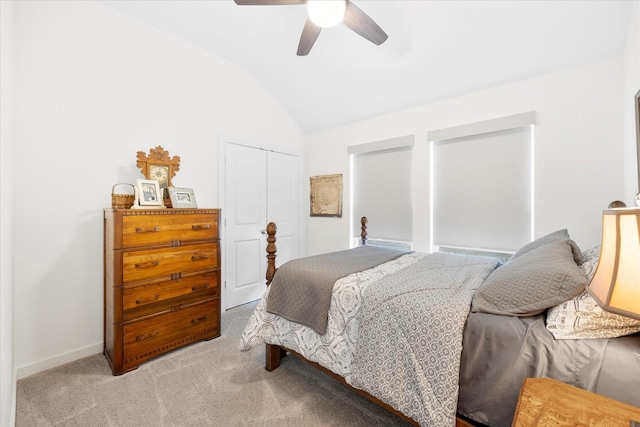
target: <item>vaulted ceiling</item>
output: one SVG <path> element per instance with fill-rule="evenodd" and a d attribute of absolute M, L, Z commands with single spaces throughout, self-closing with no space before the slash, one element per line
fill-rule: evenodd
<path fill-rule="evenodd" d="M 377 22 L 390 37 L 378 47 L 342 25 L 323 29 L 308 57 L 295 55 L 307 14 L 306 5 L 270 6 L 238 6 L 231 0 L 128 0 L 105 2 L 113 7 L 204 48 L 247 68 L 267 87 L 306 134 L 327 129 L 379 114 L 424 104 L 622 54 L 633 1 L 598 0 L 487 1 L 353 0 L 355 4 Z"/>

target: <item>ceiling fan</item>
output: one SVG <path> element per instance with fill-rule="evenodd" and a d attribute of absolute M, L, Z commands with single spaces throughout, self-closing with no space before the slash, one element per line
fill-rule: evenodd
<path fill-rule="evenodd" d="M 284 5 L 307 4 L 309 11 L 309 15 L 304 26 L 298 46 L 297 55 L 304 56 L 308 54 L 317 39 L 322 28 L 332 26 L 342 22 L 349 28 L 361 36 L 377 45 L 382 44 L 389 37 L 369 16 L 349 0 L 234 0 L 237 5 Z"/>

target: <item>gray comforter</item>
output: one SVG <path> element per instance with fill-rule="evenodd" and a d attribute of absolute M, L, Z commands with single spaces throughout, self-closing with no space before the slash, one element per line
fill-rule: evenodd
<path fill-rule="evenodd" d="M 267 306 L 268 312 L 309 327 L 322 335 L 326 330 L 327 322 L 332 290 L 336 281 L 353 273 L 363 271 L 397 258 L 408 252 L 388 248 L 369 246 L 361 246 L 353 249 L 292 260 L 279 267 L 270 285 L 270 294 Z"/>
<path fill-rule="evenodd" d="M 474 291 L 499 264 L 499 259 L 436 253 L 424 257 L 408 267 L 374 282 L 363 291 L 363 301 L 360 313 L 358 343 L 355 352 L 351 384 L 355 387 L 366 391 L 425 426 L 455 426 L 459 370 L 464 326 Z"/>

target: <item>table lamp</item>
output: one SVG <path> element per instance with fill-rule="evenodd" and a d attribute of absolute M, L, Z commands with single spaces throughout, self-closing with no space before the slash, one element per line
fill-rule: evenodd
<path fill-rule="evenodd" d="M 590 293 L 601 307 L 607 311 L 640 320 L 640 208 L 617 207 L 625 204 L 621 202 L 614 202 L 603 212 L 602 229 L 602 242 L 600 259 L 594 275 L 587 288 Z"/>

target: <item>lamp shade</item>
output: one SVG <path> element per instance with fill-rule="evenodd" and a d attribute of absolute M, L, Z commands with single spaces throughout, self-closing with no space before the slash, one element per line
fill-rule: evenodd
<path fill-rule="evenodd" d="M 640 319 L 640 208 L 618 208 L 603 210 L 602 233 L 602 243 L 600 259 L 594 275 L 587 288 L 590 293 L 603 309 L 614 313 L 634 318 Z"/>

